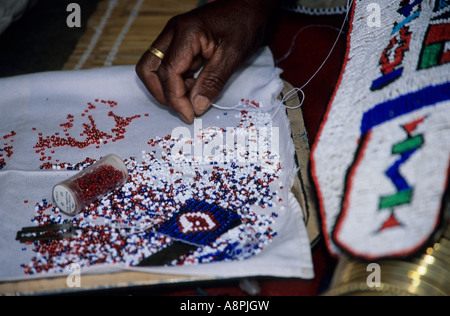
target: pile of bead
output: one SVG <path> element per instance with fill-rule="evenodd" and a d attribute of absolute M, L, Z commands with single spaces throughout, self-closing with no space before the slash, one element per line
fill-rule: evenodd
<path fill-rule="evenodd" d="M 122 186 L 128 179 L 128 171 L 126 166 L 117 155 L 109 154 L 87 168 L 68 179 L 54 186 L 53 191 L 53 200 L 62 212 L 70 216 L 75 215 L 93 202 L 106 195 L 111 191 Z"/>
<path fill-rule="evenodd" d="M 277 234 L 274 227 L 279 210 L 283 209 L 282 200 L 277 196 L 281 186 L 276 182 L 282 171 L 278 158 L 270 153 L 261 153 L 266 160 L 262 165 L 245 160 L 240 162 L 217 161 L 206 163 L 198 161 L 194 155 L 189 159 L 175 162 L 171 150 L 177 141 L 169 136 L 150 140 L 149 144 L 153 150 L 149 152 L 143 151 L 141 159 L 131 158 L 124 160 L 128 170 L 128 181 L 121 187 L 87 207 L 75 217 L 69 218 L 61 214 L 59 209 L 45 201 L 36 204 L 36 215 L 32 221 L 36 225 L 60 224 L 69 221 L 78 229 L 72 238 L 63 240 L 45 241 L 36 241 L 30 245 L 36 254 L 30 263 L 22 265 L 25 274 L 50 273 L 61 273 L 70 263 L 77 263 L 81 268 L 102 264 L 114 264 L 122 266 L 135 266 L 144 259 L 171 245 L 176 240 L 156 229 L 180 214 L 182 209 L 194 201 L 225 210 L 240 220 L 241 224 L 226 231 L 222 230 L 220 236 L 214 236 L 215 240 L 199 246 L 196 250 L 173 261 L 171 265 L 196 264 L 234 260 L 243 260 L 258 254 L 268 245 Z M 251 114 L 242 110 L 240 127 L 246 128 L 267 126 L 268 114 L 256 112 Z M 206 128 L 201 135 L 207 140 L 212 140 L 219 130 L 215 128 Z M 94 162 L 90 160 L 77 168 L 84 168 Z M 226 223 L 219 220 L 212 224 L 219 226 Z M 244 156 L 248 157 L 249 153 L 248 148 Z"/>

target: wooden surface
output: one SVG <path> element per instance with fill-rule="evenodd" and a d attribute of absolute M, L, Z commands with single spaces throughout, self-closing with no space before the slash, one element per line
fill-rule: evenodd
<path fill-rule="evenodd" d="M 310 161 L 310 147 L 306 129 L 301 108 L 296 108 L 300 103 L 300 97 L 296 96 L 286 101 L 287 113 L 290 123 L 291 133 L 295 148 L 298 171 L 297 176 L 294 181 L 292 191 L 301 206 L 308 235 L 312 248 L 320 241 L 320 222 L 318 217 L 316 195 L 313 183 L 309 175 Z M 290 83 L 286 82 L 280 97 L 281 98 L 288 93 L 294 88 Z"/>
<path fill-rule="evenodd" d="M 67 282 L 69 277 L 51 277 L 47 278 L 13 282 L 8 282 L 0 283 L 0 295 L 12 296 L 19 295 L 44 295 L 67 294 L 74 294 L 78 292 L 97 291 L 118 290 L 131 287 L 138 287 L 155 286 L 161 284 L 174 284 L 203 281 L 213 279 L 206 277 L 197 277 L 174 275 L 158 274 L 154 274 L 142 272 L 128 271 L 124 272 L 99 274 L 92 274 L 88 275 L 84 274 L 80 274 L 80 287 L 69 287 Z"/>

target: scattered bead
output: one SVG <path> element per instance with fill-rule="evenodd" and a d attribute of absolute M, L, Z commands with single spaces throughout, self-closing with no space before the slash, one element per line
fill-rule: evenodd
<path fill-rule="evenodd" d="M 112 111 L 108 112 L 108 117 L 111 117 L 115 123 L 114 127 L 109 132 L 99 130 L 93 116 L 88 113 L 99 106 L 88 101 L 88 106 L 81 115 L 83 118 L 87 116 L 89 123 L 82 123 L 83 131 L 76 135 L 85 139 L 79 139 L 73 136 L 69 133 L 74 126 L 75 120 L 75 116 L 71 114 L 67 114 L 66 122 L 60 124 L 66 137 L 61 137 L 58 132 L 53 135 L 44 136 L 43 133 L 38 133 L 39 139 L 34 147 L 36 153 L 41 155 L 40 161 L 52 160 L 52 156 L 48 156 L 47 150 L 54 154 L 54 148 L 69 147 L 83 149 L 92 146 L 99 148 L 101 144 L 106 144 L 110 141 L 115 142 L 119 140 L 124 139 L 126 131 L 126 127 L 134 120 L 141 117 L 139 114 L 131 117 L 122 117 L 116 114 Z M 106 104 L 113 108 L 119 104 L 115 101 L 107 100 L 101 100 L 94 103 Z M 40 169 L 52 169 L 52 163 L 43 163 Z"/>
<path fill-rule="evenodd" d="M 169 135 L 148 140 L 149 149 L 143 150 L 141 159 L 131 158 L 124 160 L 128 170 L 128 181 L 120 188 L 114 190 L 102 199 L 92 203 L 74 217 L 68 217 L 62 214 L 58 208 L 44 200 L 35 205 L 34 225 L 58 224 L 70 222 L 78 229 L 72 238 L 63 240 L 37 241 L 27 246 L 32 247 L 35 255 L 28 264 L 21 264 L 25 274 L 31 274 L 62 272 L 72 261 L 84 267 L 100 264 L 117 264 L 125 267 L 136 265 L 145 258 L 172 244 L 181 236 L 170 237 L 169 230 L 157 230 L 187 210 L 192 211 L 200 207 L 211 214 L 212 218 L 202 217 L 199 222 L 187 223 L 193 219 L 188 212 L 183 220 L 185 232 L 204 232 L 206 227 L 214 227 L 226 222 L 212 219 L 223 213 L 239 217 L 242 224 L 210 239 L 202 238 L 198 250 L 172 261 L 171 265 L 183 265 L 246 259 L 258 254 L 278 235 L 274 227 L 280 200 L 270 187 L 279 177 L 282 170 L 277 158 L 269 151 L 260 153 L 265 162 L 256 164 L 249 159 L 252 153 L 248 147 L 242 148 L 241 160 L 200 161 L 201 157 L 191 156 L 180 161 L 172 153 L 172 149 L 177 140 Z M 97 130 L 93 117 L 89 118 L 90 123 L 84 125 L 85 141 L 78 141 L 71 137 L 63 138 L 57 135 L 45 137 L 40 133 L 39 141 L 35 147 L 37 153 L 47 157 L 47 150 L 63 146 L 83 147 L 93 145 L 101 139 L 114 141 L 124 136 L 126 126 L 139 116 L 124 118 L 110 112 L 109 116 L 114 119 L 117 126 L 108 133 Z M 241 111 L 239 127 L 245 129 L 267 127 L 268 118 L 267 113 Z M 58 168 L 81 170 L 94 163 L 93 159 L 88 158 L 75 166 L 66 163 L 52 164 L 43 164 L 43 168 Z M 239 133 L 238 129 L 227 131 L 215 128 L 205 128 L 199 137 L 205 142 L 212 142 L 217 135 L 224 132 Z M 114 107 L 118 104 L 112 101 L 96 100 L 88 105 L 88 112 L 104 104 Z M 74 117 L 70 114 L 61 126 L 65 133 L 70 131 L 74 123 Z M 270 137 L 263 140 L 269 144 Z"/>
<path fill-rule="evenodd" d="M 15 130 L 10 132 L 12 133 L 7 134 L 2 137 L 5 141 L 9 141 L 5 143 L 4 144 L 4 148 L 0 147 L 0 170 L 4 168 L 6 164 L 7 159 L 11 158 L 14 152 L 13 153 L 13 148 L 12 144 L 14 141 L 14 137 L 16 134 Z M 3 152 L 7 153 L 6 154 L 5 156 L 2 152 Z"/>

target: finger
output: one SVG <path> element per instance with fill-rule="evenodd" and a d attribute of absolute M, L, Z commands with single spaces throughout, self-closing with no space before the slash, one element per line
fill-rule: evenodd
<path fill-rule="evenodd" d="M 136 73 L 140 79 L 149 91 L 156 99 L 159 102 L 164 105 L 168 105 L 167 104 L 161 83 L 158 76 L 158 70 L 162 62 L 163 61 L 148 50 L 141 57 L 136 66 Z M 172 40 L 175 21 L 170 20 L 165 27 L 156 40 L 152 43 L 151 47 L 155 47 L 163 53 L 165 53 L 168 49 Z"/>
<path fill-rule="evenodd" d="M 192 28 L 189 33 L 183 32 L 184 28 L 179 26 L 178 27 L 179 32 L 174 35 L 172 42 L 158 71 L 159 77 L 167 104 L 173 109 L 179 113 L 183 120 L 187 122 L 192 123 L 194 119 L 194 109 L 189 97 L 189 92 L 193 84 L 192 75 L 201 67 L 202 35 L 200 31 L 192 31 Z"/>
<path fill-rule="evenodd" d="M 147 89 L 155 98 L 158 102 L 165 105 L 166 101 L 162 89 L 162 87 L 157 74 L 157 70 L 161 61 L 155 61 L 149 52 L 146 52 L 141 58 L 138 63 L 136 67 L 136 72 L 138 76 Z"/>
<path fill-rule="evenodd" d="M 194 112 L 193 107 L 189 99 L 186 95 L 189 90 L 193 85 L 192 79 L 188 79 L 184 80 L 182 76 L 175 73 L 171 71 L 167 71 L 161 67 L 158 73 L 158 76 L 161 83 L 167 105 L 174 110 L 179 113 L 180 117 L 187 123 L 192 123 L 194 119 Z"/>
<path fill-rule="evenodd" d="M 191 78 L 187 78 L 183 81 L 185 82 L 185 87 L 186 91 L 191 91 L 191 90 L 195 84 L 196 80 L 197 79 Z"/>
<path fill-rule="evenodd" d="M 219 49 L 206 64 L 200 73 L 190 93 L 190 98 L 193 105 L 195 114 L 197 115 L 201 115 L 206 112 L 206 111 L 216 99 L 222 91 L 225 85 L 229 79 L 242 62 L 232 51 L 232 50 L 225 52 Z"/>
<path fill-rule="evenodd" d="M 204 59 L 202 56 L 198 56 L 196 57 L 195 57 L 188 71 L 183 74 L 183 77 L 184 79 L 195 78 L 195 77 L 198 72 L 202 67 L 204 63 Z"/>

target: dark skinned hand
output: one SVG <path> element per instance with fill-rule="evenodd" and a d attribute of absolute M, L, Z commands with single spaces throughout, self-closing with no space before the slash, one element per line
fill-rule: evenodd
<path fill-rule="evenodd" d="M 147 51 L 141 58 L 136 67 L 136 71 L 139 77 L 150 92 L 160 103 L 167 106 L 176 111 L 185 122 L 192 123 L 195 116 L 200 116 L 208 109 L 223 89 L 226 83 L 239 66 L 256 52 L 263 43 L 269 26 L 269 18 L 275 7 L 277 0 L 217 0 L 219 1 L 201 7 L 182 15 L 172 18 L 152 45 L 166 55 L 162 60 Z M 197 78 L 193 76 L 203 67 Z"/>

